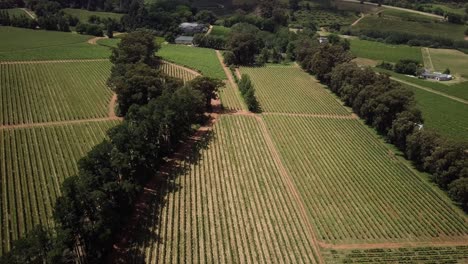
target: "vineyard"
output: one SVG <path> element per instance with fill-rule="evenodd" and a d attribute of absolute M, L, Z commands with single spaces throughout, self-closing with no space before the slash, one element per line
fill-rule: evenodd
<path fill-rule="evenodd" d="M 375 133 L 357 120 L 282 116 L 278 115 L 265 115 L 264 117 L 274 141 L 295 183 L 305 202 L 320 239 L 328 243 L 373 243 L 389 241 L 427 241 L 452 240 L 465 241 L 468 237 L 468 224 L 462 212 L 452 206 L 450 201 L 440 191 L 433 188 L 379 140 Z"/>
<path fill-rule="evenodd" d="M 169 76 L 181 79 L 185 82 L 187 82 L 195 78 L 200 74 L 196 73 L 185 68 L 171 63 L 163 62 L 162 62 L 160 67 L 161 67 L 162 72 L 163 72 Z"/>
<path fill-rule="evenodd" d="M 221 88 L 219 96 L 222 104 L 225 109 L 229 111 L 238 110 L 242 110 L 246 108 L 241 100 L 239 92 L 238 92 L 236 87 L 234 87 L 229 83 L 231 82 L 226 81 L 225 83 L 225 87 Z"/>
<path fill-rule="evenodd" d="M 52 208 L 55 200 L 60 193 L 60 184 L 65 178 L 74 174 L 77 170 L 76 162 L 80 158 L 95 145 L 102 141 L 105 136 L 105 132 L 111 127 L 116 125 L 118 121 L 108 121 L 106 122 L 93 122 L 70 125 L 15 129 L 0 129 L 0 191 L 1 195 L 0 202 L 0 236 L 1 240 L 0 247 L 0 255 L 9 249 L 13 240 L 17 239 L 38 224 L 48 226 L 52 224 L 51 220 Z"/>
<path fill-rule="evenodd" d="M 283 67 L 276 67 L 248 68 L 241 68 L 241 72 L 249 75 L 253 81 L 257 97 L 261 107 L 264 112 L 300 113 L 312 114 L 348 115 L 350 114 L 333 95 L 323 88 L 323 86 L 310 76 L 297 67 L 291 67 L 287 66 Z"/>
<path fill-rule="evenodd" d="M 108 107 L 112 92 L 106 85 L 106 80 L 110 73 L 110 62 L 104 61 L 83 62 L 38 63 L 34 64 L 0 64 L 0 84 L 1 88 L 0 119 L 0 125 L 6 125 L 82 119 L 101 118 L 108 116 Z"/>
<path fill-rule="evenodd" d="M 299 210 L 278 171 L 278 167 L 269 151 L 261 130 L 255 117 L 236 116 L 223 116 L 215 125 L 213 139 L 208 149 L 202 151 L 200 161 L 196 164 L 185 163 L 186 173 L 175 178 L 170 185 L 175 190 L 166 196 L 167 202 L 160 213 L 156 207 L 153 216 L 141 227 L 140 242 L 133 250 L 133 263 L 315 263 L 315 257 L 304 224 L 298 214 Z"/>

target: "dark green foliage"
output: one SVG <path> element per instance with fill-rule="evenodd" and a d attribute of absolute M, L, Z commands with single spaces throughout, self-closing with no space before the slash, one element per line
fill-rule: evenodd
<path fill-rule="evenodd" d="M 395 72 L 403 74 L 413 75 L 417 75 L 419 68 L 420 68 L 419 63 L 420 62 L 409 59 L 405 59 L 403 60 L 399 60 L 396 64 L 394 68 Z"/>
<path fill-rule="evenodd" d="M 452 182 L 449 186 L 449 193 L 450 197 L 461 204 L 462 208 L 466 211 L 468 211 L 468 177 L 463 177 L 465 178 L 460 178 Z M 466 169 L 468 166 L 468 164 L 466 164 L 465 167 Z"/>
<path fill-rule="evenodd" d="M 81 34 L 91 35 L 96 36 L 103 36 L 103 29 L 98 25 L 92 24 L 78 23 L 76 27 L 76 31 Z"/>
<path fill-rule="evenodd" d="M 346 51 L 345 51 L 341 45 L 322 45 L 317 52 L 307 59 L 309 64 L 306 70 L 316 75 L 319 80 L 327 84 L 330 82 L 330 75 L 334 67 L 341 63 L 348 62 L 352 59 L 351 55 Z"/>
<path fill-rule="evenodd" d="M 241 23 L 233 27 L 229 35 L 227 42 L 227 47 L 232 53 L 232 55 L 226 63 L 228 64 L 243 65 L 252 65 L 255 61 L 255 57 L 260 51 L 263 46 L 263 42 L 259 36 L 259 31 L 256 27 L 249 24 Z"/>
<path fill-rule="evenodd" d="M 376 66 L 383 69 L 384 69 L 393 71 L 394 69 L 394 65 L 390 63 L 383 61 L 378 65 Z"/>
<path fill-rule="evenodd" d="M 200 76 L 199 76 L 194 79 L 188 83 L 188 86 L 195 90 L 199 91 L 203 94 L 205 101 L 205 106 L 207 110 L 211 110 L 211 100 L 213 99 L 217 99 L 219 89 L 224 86 L 224 83 L 220 80 L 208 77 Z"/>
<path fill-rule="evenodd" d="M 217 20 L 217 16 L 211 11 L 205 10 L 200 10 L 194 17 L 195 21 L 208 24 L 212 24 Z"/>
<path fill-rule="evenodd" d="M 221 50 L 225 48 L 226 44 L 226 41 L 224 37 L 218 36 L 209 35 L 201 34 L 196 34 L 194 37 L 193 42 L 196 46 L 210 48 Z"/>
<path fill-rule="evenodd" d="M 242 74 L 242 76 L 238 84 L 241 94 L 250 112 L 261 112 L 260 107 L 255 95 L 255 90 L 251 81 L 250 77 L 246 74 Z"/>
<path fill-rule="evenodd" d="M 461 15 L 453 13 L 447 13 L 446 16 L 449 23 L 460 24 L 464 24 L 464 17 Z"/>

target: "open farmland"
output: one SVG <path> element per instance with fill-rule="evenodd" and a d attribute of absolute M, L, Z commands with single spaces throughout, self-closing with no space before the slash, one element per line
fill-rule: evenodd
<path fill-rule="evenodd" d="M 163 62 L 160 67 L 163 72 L 172 77 L 178 78 L 184 81 L 185 82 L 187 82 L 197 77 L 199 74 L 195 72 L 189 70 L 185 68 L 171 63 Z"/>
<path fill-rule="evenodd" d="M 246 108 L 241 98 L 240 92 L 236 89 L 238 88 L 233 86 L 230 82 L 226 81 L 225 82 L 225 87 L 221 88 L 219 94 L 220 99 L 224 109 L 228 110 L 229 111 L 241 110 L 245 110 Z"/>
<path fill-rule="evenodd" d="M 436 94 L 407 85 L 407 87 L 415 93 L 417 105 L 422 112 L 425 126 L 432 129 L 449 138 L 460 141 L 468 142 L 468 104 L 466 104 L 449 99 Z"/>
<path fill-rule="evenodd" d="M 173 62 L 199 71 L 204 75 L 210 77 L 222 79 L 226 78 L 224 71 L 222 69 L 219 61 L 214 50 L 213 49 L 193 47 L 181 45 L 163 44 L 157 54 L 165 60 Z"/>
<path fill-rule="evenodd" d="M 78 17 L 79 21 L 82 23 L 88 23 L 89 17 L 92 16 L 96 16 L 100 18 L 101 19 L 105 19 L 110 18 L 119 21 L 123 14 L 107 12 L 90 11 L 83 9 L 66 8 L 62 10 L 67 14 L 69 14 Z"/>
<path fill-rule="evenodd" d="M 256 94 L 263 112 L 278 112 L 291 113 L 314 114 L 346 115 L 350 114 L 333 95 L 323 88 L 324 87 L 312 77 L 297 67 L 291 66 L 276 66 L 274 67 L 266 67 L 252 68 L 242 67 L 241 72 L 249 75 L 253 82 L 256 90 Z"/>
<path fill-rule="evenodd" d="M 106 85 L 106 80 L 110 73 L 110 61 L 100 61 L 55 62 L 41 63 L 0 64 L 1 106 L 0 124 L 7 125 L 44 122 L 108 117 L 108 109 L 112 94 L 111 90 Z"/>
<path fill-rule="evenodd" d="M 457 50 L 445 49 L 435 49 L 431 48 L 427 50 L 429 50 L 430 60 L 431 60 L 435 70 L 442 72 L 448 68 L 451 70 L 451 74 L 453 74 L 457 77 L 462 77 L 468 80 L 468 55 L 462 52 Z M 468 91 L 468 85 L 466 89 Z"/>
<path fill-rule="evenodd" d="M 60 184 L 65 178 L 73 175 L 77 170 L 76 162 L 83 156 L 95 145 L 99 143 L 104 139 L 106 131 L 119 121 L 105 121 L 103 122 L 93 122 L 76 124 L 15 129 L 0 129 L 0 192 L 1 196 L 0 203 L 1 210 L 0 217 L 0 235 L 1 239 L 0 248 L 0 255 L 9 249 L 13 240 L 17 239 L 38 224 L 48 226 L 52 225 L 52 208 L 57 197 L 60 193 Z"/>
<path fill-rule="evenodd" d="M 108 58 L 110 55 L 110 50 L 106 47 L 88 44 L 87 41 L 93 37 L 91 36 L 69 33 L 52 31 L 36 30 L 8 27 L 0 27 L 0 36 L 2 36 L 2 41 L 0 41 L 0 61 L 14 61 L 37 60 L 50 60 L 73 59 L 85 59 Z"/>
<path fill-rule="evenodd" d="M 395 63 L 402 59 L 410 59 L 418 61 L 422 64 L 423 60 L 420 47 L 413 47 L 405 45 L 393 45 L 372 41 L 363 40 L 357 39 L 350 39 L 351 45 L 351 53 L 357 57 L 364 58 L 381 61 L 391 62 Z"/>
<path fill-rule="evenodd" d="M 274 141 L 290 173 L 304 200 L 320 239 L 327 243 L 358 243 L 410 241 L 466 240 L 468 235 L 468 224 L 462 212 L 452 206 L 450 202 L 441 192 L 434 189 L 377 138 L 376 134 L 357 120 L 345 120 L 321 118 L 280 116 L 276 115 L 265 115 L 265 120 Z"/>
<path fill-rule="evenodd" d="M 213 139 L 207 150 L 202 150 L 199 162 L 195 164 L 185 163 L 186 172 L 175 179 L 172 185 L 177 189 L 166 196 L 167 202 L 160 213 L 156 207 L 154 213 L 141 229 L 140 237 L 141 241 L 136 245 L 133 253 L 135 260 L 126 262 L 145 263 L 316 263 L 313 248 L 306 226 L 301 218 L 298 206 L 282 177 L 278 165 L 270 152 L 261 127 L 254 116 L 223 116 L 215 125 Z"/>

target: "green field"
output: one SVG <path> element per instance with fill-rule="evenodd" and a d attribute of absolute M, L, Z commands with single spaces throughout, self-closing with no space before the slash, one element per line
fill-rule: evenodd
<path fill-rule="evenodd" d="M 456 240 L 462 240 L 468 233 L 468 225 L 462 212 L 455 208 L 444 194 L 432 187 L 387 147 L 377 135 L 358 120 L 283 116 L 279 115 L 265 115 L 265 121 L 286 166 L 306 205 L 320 239 L 328 243 L 366 243 L 390 241 L 418 241 L 449 237 Z"/>
<path fill-rule="evenodd" d="M 86 43 L 92 36 L 83 35 L 53 31 L 35 30 L 10 27 L 0 27 L 0 37 L 3 41 L 0 41 L 0 61 L 13 61 L 36 60 L 49 60 L 72 59 L 83 59 L 106 58 L 110 57 L 110 50 L 106 47 Z"/>
<path fill-rule="evenodd" d="M 430 48 L 429 51 L 432 63 L 436 71 L 442 72 L 448 68 L 451 70 L 451 74 L 455 74 L 456 76 L 461 77 L 468 79 L 468 55 L 462 52 L 457 50 L 445 49 L 434 49 Z M 466 86 L 466 90 L 468 90 L 468 86 Z"/>
<path fill-rule="evenodd" d="M 314 253 L 296 203 L 278 171 L 278 166 L 269 150 L 261 128 L 255 117 L 233 116 L 223 116 L 214 126 L 214 136 L 209 148 L 201 152 L 201 160 L 195 164 L 185 163 L 186 173 L 175 178 L 172 184 L 179 187 L 165 197 L 166 203 L 161 212 L 156 207 L 146 222 L 142 222 L 138 232 L 140 240 L 135 246 L 132 260 L 123 260 L 128 263 L 315 263 Z"/>
<path fill-rule="evenodd" d="M 73 175 L 77 172 L 77 160 L 84 156 L 93 146 L 101 142 L 108 128 L 116 125 L 118 121 L 108 121 L 104 122 L 94 122 L 70 125 L 66 125 L 15 129 L 0 129 L 0 206 L 1 210 L 0 217 L 0 255 L 10 249 L 12 241 L 17 239 L 38 224 L 46 226 L 52 225 L 52 211 L 55 200 L 60 194 L 60 184 L 66 178 Z"/>
<path fill-rule="evenodd" d="M 351 114 L 332 95 L 319 83 L 312 77 L 297 67 L 291 66 L 278 66 L 276 67 L 264 67 L 252 68 L 242 67 L 241 72 L 249 75 L 253 81 L 257 97 L 263 112 L 268 112 L 301 113 L 314 114 L 347 115 Z"/>
<path fill-rule="evenodd" d="M 226 38 L 229 34 L 231 30 L 232 29 L 222 26 L 213 26 L 212 30 L 210 34 L 211 35 L 218 36 Z"/>
<path fill-rule="evenodd" d="M 441 4 L 431 4 L 432 7 L 439 7 L 446 12 L 449 12 L 458 14 L 463 16 L 465 13 L 464 8 L 463 8 L 452 6 Z"/>
<path fill-rule="evenodd" d="M 193 47 L 181 45 L 164 44 L 158 52 L 157 55 L 161 56 L 165 60 L 169 61 L 200 71 L 203 75 L 215 78 L 227 79 L 214 50 L 212 49 Z"/>
<path fill-rule="evenodd" d="M 434 22 L 426 23 L 411 21 L 400 19 L 396 19 L 392 16 L 387 16 L 379 17 L 376 15 L 371 15 L 362 19 L 358 24 L 353 27 L 353 30 L 377 30 L 384 32 L 399 32 L 411 34 L 416 34 L 431 35 L 431 36 L 448 38 L 454 40 L 463 40 L 464 36 L 465 26 L 443 22 Z"/>
<path fill-rule="evenodd" d="M 425 127 L 432 129 L 443 135 L 455 140 L 460 141 L 468 142 L 468 105 L 457 101 L 407 85 L 405 85 L 415 93 L 417 105 L 423 114 L 424 122 Z"/>
<path fill-rule="evenodd" d="M 0 9 L 0 12 L 6 11 L 9 15 L 11 17 L 15 16 L 18 17 L 23 16 L 23 15 L 29 18 L 28 14 L 26 12 L 19 8 L 13 8 L 9 9 Z"/>
<path fill-rule="evenodd" d="M 241 98 L 240 92 L 238 91 L 237 87 L 233 87 L 228 81 L 225 81 L 225 87 L 220 89 L 220 93 L 219 96 L 222 104 L 225 109 L 230 111 L 235 110 L 245 110 L 246 108 Z"/>
<path fill-rule="evenodd" d="M 393 45 L 372 41 L 363 40 L 357 39 L 350 39 L 351 43 L 351 52 L 354 56 L 358 57 L 371 59 L 381 61 L 391 62 L 395 63 L 402 59 L 410 59 L 418 61 L 421 63 L 423 63 L 420 47 L 413 47 L 405 45 Z"/>
<path fill-rule="evenodd" d="M 1 106 L 0 124 L 17 124 L 84 119 L 108 117 L 108 106 L 112 93 L 105 83 L 110 73 L 111 64 L 107 60 L 98 62 L 84 62 L 16 64 L 0 64 Z"/>
<path fill-rule="evenodd" d="M 66 8 L 62 10 L 67 14 L 69 14 L 78 17 L 81 23 L 88 23 L 88 21 L 89 17 L 93 15 L 98 17 L 102 19 L 110 18 L 119 21 L 123 14 L 107 12 L 90 11 L 82 9 L 78 9 Z"/>

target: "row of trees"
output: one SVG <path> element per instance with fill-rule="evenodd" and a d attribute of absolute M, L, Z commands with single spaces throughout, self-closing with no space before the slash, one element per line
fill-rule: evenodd
<path fill-rule="evenodd" d="M 149 177 L 156 176 L 164 158 L 171 154 L 180 141 L 188 137 L 193 131 L 193 125 L 204 121 L 204 114 L 210 101 L 222 85 L 221 81 L 203 77 L 199 77 L 185 86 L 181 80 L 172 78 L 155 69 L 159 62 L 154 55 L 158 47 L 154 43 L 154 36 L 147 32 L 134 32 L 123 37 L 117 48 L 113 50 L 111 60 L 114 65 L 108 82 L 118 95 L 119 113 L 125 117 L 123 122 L 107 132 L 108 138 L 94 148 L 78 162 L 78 174 L 64 180 L 61 191 L 62 196 L 57 199 L 53 214 L 55 224 L 55 228 L 50 230 L 38 226 L 24 238 L 15 242 L 12 250 L 1 258 L 0 263 L 71 263 L 80 258 L 89 263 L 103 263 L 111 248 L 117 233 L 128 218 L 138 194 Z"/>
<path fill-rule="evenodd" d="M 364 119 L 366 123 L 374 128 L 402 151 L 409 160 L 413 161 L 417 168 L 432 175 L 432 180 L 449 193 L 450 197 L 464 209 L 468 211 L 468 144 L 451 141 L 428 129 L 423 128 L 423 121 L 421 113 L 415 106 L 414 94 L 408 89 L 395 82 L 391 81 L 388 75 L 376 73 L 369 68 L 362 68 L 350 62 L 351 56 L 339 45 L 326 45 L 321 47 L 301 46 L 296 50 L 298 60 L 305 69 L 316 76 L 320 81 L 329 86 L 330 90 L 337 94 L 346 105 L 352 107 L 353 111 Z"/>
<path fill-rule="evenodd" d="M 238 82 L 238 86 L 241 94 L 247 106 L 249 111 L 254 112 L 260 112 L 260 106 L 256 98 L 255 94 L 255 90 L 251 81 L 250 76 L 246 74 L 242 74 L 241 78 Z"/>
<path fill-rule="evenodd" d="M 35 29 L 38 25 L 37 21 L 30 18 L 25 15 L 15 16 L 10 16 L 8 12 L 5 10 L 0 10 L 0 25 L 5 26 L 9 26 L 25 28 Z"/>

